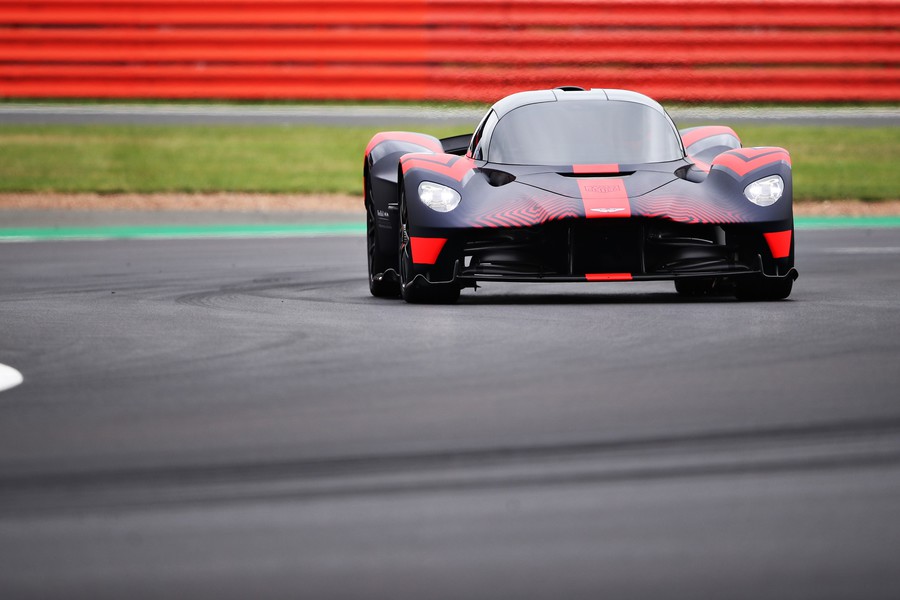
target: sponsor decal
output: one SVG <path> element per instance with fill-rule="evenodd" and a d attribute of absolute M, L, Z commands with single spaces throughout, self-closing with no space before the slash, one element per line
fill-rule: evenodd
<path fill-rule="evenodd" d="M 601 179 L 577 178 L 577 183 L 584 207 L 585 215 L 589 218 L 618 218 L 631 216 L 631 209 L 624 182 L 621 178 Z"/>

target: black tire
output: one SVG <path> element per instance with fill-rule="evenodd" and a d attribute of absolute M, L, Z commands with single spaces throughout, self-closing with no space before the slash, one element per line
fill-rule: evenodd
<path fill-rule="evenodd" d="M 424 282 L 422 280 L 412 281 L 412 261 L 407 232 L 407 211 L 402 179 L 398 184 L 400 190 L 399 209 L 400 215 L 399 240 L 399 263 L 400 295 L 407 303 L 453 303 L 457 301 L 460 295 L 460 288 L 457 284 L 449 283 L 436 284 Z"/>
<path fill-rule="evenodd" d="M 792 277 L 777 278 L 755 277 L 744 277 L 738 279 L 735 283 L 735 295 L 739 300 L 750 301 L 768 301 L 781 300 L 786 298 L 791 294 L 793 281 Z"/>
<path fill-rule="evenodd" d="M 679 295 L 690 297 L 714 296 L 718 291 L 717 287 L 720 282 L 714 278 L 684 278 L 682 279 L 676 279 L 674 283 L 676 291 Z"/>
<path fill-rule="evenodd" d="M 365 177 L 366 185 L 367 239 L 368 270 L 369 286 L 370 292 L 373 296 L 387 298 L 396 298 L 400 293 L 400 284 L 395 278 L 386 278 L 376 279 L 375 276 L 384 273 L 387 269 L 392 267 L 392 261 L 390 257 L 379 251 L 378 229 L 376 219 L 371 187 L 367 176 Z"/>

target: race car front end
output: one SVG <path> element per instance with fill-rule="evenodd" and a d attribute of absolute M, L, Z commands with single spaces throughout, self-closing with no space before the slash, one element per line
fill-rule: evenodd
<path fill-rule="evenodd" d="M 577 165 L 552 169 L 514 168 L 479 164 L 464 157 L 419 156 L 403 157 L 404 202 L 403 232 L 409 244 L 406 285 L 474 287 L 478 281 L 601 281 L 674 280 L 681 293 L 696 294 L 730 291 L 741 297 L 783 297 L 797 275 L 793 262 L 793 227 L 789 157 L 782 149 L 738 149 L 716 159 L 707 173 L 686 175 L 678 164 L 634 165 Z"/>

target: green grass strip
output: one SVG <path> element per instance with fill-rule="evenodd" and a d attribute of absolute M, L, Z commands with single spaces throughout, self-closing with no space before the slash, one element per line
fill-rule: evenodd
<path fill-rule="evenodd" d="M 276 126 L 42 125 L 24 126 L 0 124 L 0 192 L 199 193 L 222 191 L 252 193 L 327 194 L 361 194 L 364 149 L 369 140 L 380 128 L 374 127 Z M 465 133 L 464 129 L 432 128 L 426 132 L 441 135 Z"/>
<path fill-rule="evenodd" d="M 349 222 L 345 223 L 284 225 L 276 224 L 248 225 L 174 226 L 121 226 L 0 228 L 0 241 L 85 240 L 122 239 L 165 239 L 220 238 L 313 237 L 353 235 L 364 235 L 365 223 Z M 900 228 L 900 216 L 890 217 L 800 217 L 795 219 L 796 228 L 802 230 L 839 229 L 850 228 Z"/>
<path fill-rule="evenodd" d="M 360 194 L 363 151 L 374 132 L 393 128 L 387 124 L 383 127 L 277 126 L 74 125 L 0 125 L 0 192 L 199 193 L 220 191 L 258 193 L 318 194 L 323 193 Z M 783 146 L 792 155 L 794 198 L 826 200 L 848 198 L 868 200 L 897 199 L 900 188 L 900 127 L 866 128 L 831 126 L 822 127 L 736 124 L 735 128 L 746 146 Z M 440 137 L 466 133 L 466 127 L 430 127 L 420 130 Z"/>

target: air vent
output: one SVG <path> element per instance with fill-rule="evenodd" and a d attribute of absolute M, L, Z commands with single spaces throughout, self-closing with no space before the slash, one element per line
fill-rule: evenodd
<path fill-rule="evenodd" d="M 482 171 L 487 178 L 491 186 L 496 187 L 500 187 L 512 182 L 515 181 L 515 176 L 509 173 L 502 171 L 491 169 L 482 169 Z"/>
<path fill-rule="evenodd" d="M 588 170 L 576 172 L 558 172 L 558 174 L 564 177 L 577 178 L 601 178 L 606 177 L 617 178 L 632 176 L 636 171 L 602 171 L 592 172 Z"/>

